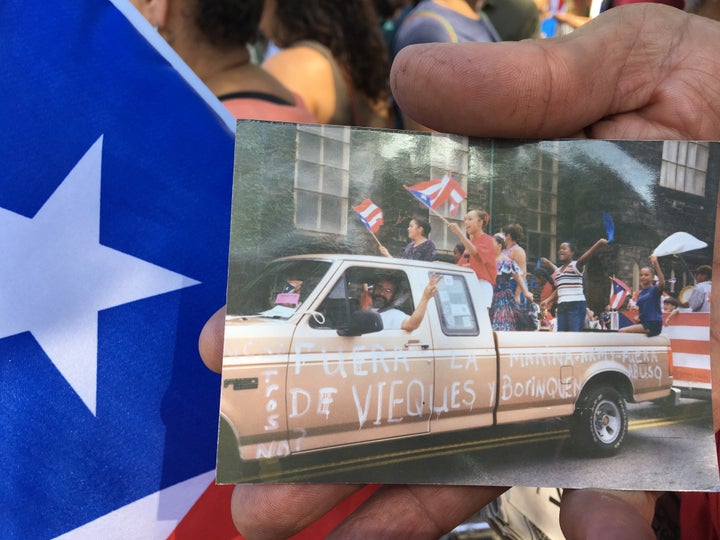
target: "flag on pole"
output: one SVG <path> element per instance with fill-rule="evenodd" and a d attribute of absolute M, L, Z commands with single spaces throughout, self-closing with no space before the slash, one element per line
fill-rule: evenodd
<path fill-rule="evenodd" d="M 614 239 L 615 230 L 615 226 L 614 221 L 611 215 L 607 212 L 603 212 L 603 222 L 606 232 L 608 242 L 612 242 Z"/>
<path fill-rule="evenodd" d="M 685 232 L 677 232 L 672 234 L 662 241 L 655 249 L 652 254 L 658 257 L 679 254 L 694 250 L 700 249 L 707 247 L 707 243 L 696 238 L 690 234 Z"/>
<path fill-rule="evenodd" d="M 619 279 L 613 276 L 611 279 L 611 290 L 609 300 L 609 302 L 611 309 L 616 310 L 622 306 L 627 296 L 631 294 L 632 292 L 631 288 Z"/>
<path fill-rule="evenodd" d="M 225 301 L 233 162 L 234 120 L 128 1 L 114 0 L 22 1 L 0 3 L 0 116 L 2 120 L 0 194 L 0 412 L 0 471 L 0 529 L 4 538 L 166 538 L 183 528 L 184 517 L 213 489 L 220 376 L 209 371 L 199 357 L 197 343 L 202 325 Z M 226 502 L 211 509 L 225 514 L 228 534 L 234 534 Z M 206 517 L 206 537 L 219 538 L 213 520 Z M 53 24 L 38 24 L 38 12 Z"/>
<path fill-rule="evenodd" d="M 359 217 L 367 229 L 374 233 L 378 231 L 383 224 L 383 210 L 369 199 L 365 199 L 358 205 L 352 207 Z"/>
<path fill-rule="evenodd" d="M 449 173 L 444 175 L 441 179 L 433 179 L 416 184 L 406 188 L 409 192 L 428 208 L 436 209 L 445 202 L 449 200 L 449 209 L 452 216 L 456 215 L 462 202 L 467 196 L 467 194 L 457 181 Z"/>

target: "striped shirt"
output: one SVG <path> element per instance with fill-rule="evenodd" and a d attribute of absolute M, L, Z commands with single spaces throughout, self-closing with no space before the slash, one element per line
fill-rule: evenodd
<path fill-rule="evenodd" d="M 558 267 L 552 276 L 557 286 L 558 303 L 582 301 L 586 300 L 584 295 L 583 284 L 583 272 L 577 269 L 577 265 L 576 261 L 572 261 L 564 267 Z"/>

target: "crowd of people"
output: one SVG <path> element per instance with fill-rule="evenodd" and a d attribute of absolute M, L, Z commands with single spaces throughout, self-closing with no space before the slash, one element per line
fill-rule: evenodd
<path fill-rule="evenodd" d="M 720 136 L 720 63 L 713 44 L 720 42 L 719 4 L 718 0 L 686 0 L 684 8 L 707 18 L 664 6 L 613 6 L 626 1 L 605 2 L 608 11 L 589 21 L 588 0 L 567 0 L 566 12 L 579 18 L 559 22 L 579 28 L 563 39 L 496 43 L 516 32 L 517 38 L 537 36 L 544 13 L 517 1 L 425 0 L 415 7 L 414 2 L 247 0 L 131 0 L 139 10 L 228 109 L 238 118 L 430 129 L 477 137 L 555 138 L 562 137 L 718 140 Z M 381 487 L 334 532 L 337 537 L 438 537 L 499 495 L 504 488 L 476 486 L 396 486 Z M 288 537 L 319 518 L 360 486 L 343 484 L 273 485 L 236 485 L 232 503 L 234 522 L 243 533 L 255 537 Z M 658 493 L 579 491 L 565 491 L 559 516 L 567 538 L 654 538 L 651 524 Z M 467 212 L 464 231 L 452 229 L 462 244 L 457 261 L 474 269 L 486 291 L 487 306 L 491 306 L 499 259 L 507 268 L 523 270 L 512 232 L 505 232 L 504 242 L 510 264 L 498 253 L 499 239 L 486 234 L 487 217 L 479 212 Z M 715 494 L 684 494 L 680 526 L 684 538 L 719 538 L 720 500 Z M 220 309 L 203 331 L 200 344 L 203 360 L 217 372 L 221 368 L 224 309 Z M 259 42 L 278 52 L 257 63 L 251 53 Z M 506 13 L 513 4 L 531 15 L 530 25 Z M 560 268 L 573 268 L 573 247 L 567 246 Z M 582 301 L 576 295 L 564 296 L 561 303 Z M 518 290 L 520 272 L 510 272 Z"/>
<path fill-rule="evenodd" d="M 665 291 L 665 279 L 657 257 L 649 255 L 650 265 L 644 266 L 639 271 L 639 289 L 613 310 L 608 303 L 604 312 L 597 314 L 588 306 L 585 295 L 584 266 L 609 240 L 601 238 L 579 256 L 575 243 L 562 241 L 557 252 L 558 265 L 543 256 L 532 274 L 527 273 L 527 254 L 520 244 L 523 232 L 522 226 L 514 222 L 491 236 L 484 231 L 490 220 L 485 210 L 469 210 L 464 218 L 465 232 L 456 224 L 446 222 L 450 230 L 461 240 L 453 249 L 453 259 L 456 264 L 472 268 L 477 276 L 482 292 L 482 305 L 488 307 L 493 330 L 505 331 L 528 330 L 577 331 L 590 330 L 617 330 L 624 333 L 643 333 L 650 337 L 660 334 L 664 325 L 669 324 L 676 313 L 683 311 L 710 312 L 712 267 L 701 264 L 694 272 L 695 282 L 686 301 L 680 301 Z M 435 262 L 437 252 L 435 243 L 429 238 L 431 226 L 427 217 L 415 216 L 408 222 L 407 235 L 410 240 L 397 258 Z M 631 322 L 620 325 L 619 311 L 628 312 Z M 394 257 L 385 246 L 379 244 L 379 253 L 390 258 Z M 537 292 L 540 300 L 539 307 L 535 302 Z M 530 278 L 535 290 L 531 290 Z"/>
<path fill-rule="evenodd" d="M 399 107 L 389 85 L 391 60 L 406 46 L 423 43 L 494 42 L 540 36 L 540 25 L 543 18 L 554 18 L 565 23 L 568 17 L 589 17 L 590 1 L 566 0 L 564 8 L 555 12 L 549 10 L 549 0 L 360 0 L 353 2 L 318 0 L 295 2 L 291 0 L 130 0 L 188 65 L 237 118 L 377 127 L 400 127 L 423 130 L 428 129 Z M 715 15 L 717 0 L 691 0 L 688 7 L 709 16 Z M 683 0 L 662 0 L 675 5 Z"/>

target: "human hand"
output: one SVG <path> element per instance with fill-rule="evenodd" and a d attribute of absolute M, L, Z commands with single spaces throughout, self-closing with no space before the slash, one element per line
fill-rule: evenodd
<path fill-rule="evenodd" d="M 385 246 L 381 245 L 380 244 L 379 249 L 380 252 L 383 256 L 388 257 L 392 257 L 391 255 Z"/>
<path fill-rule="evenodd" d="M 380 488 L 330 534 L 327 538 L 419 538 L 436 539 L 467 519 L 502 493 L 506 488 L 494 487 L 416 485 L 388 485 Z M 236 485 L 232 499 L 233 520 L 239 531 L 246 537 L 264 539 L 289 537 L 319 518 L 343 499 L 362 488 L 356 485 L 332 484 L 279 485 L 266 484 L 262 485 Z"/>
<path fill-rule="evenodd" d="M 407 46 L 396 56 L 390 76 L 393 94 L 407 115 L 436 130 L 471 136 L 535 138 L 573 137 L 613 139 L 690 139 L 717 140 L 720 136 L 720 57 L 710 44 L 720 41 L 720 23 L 662 5 L 641 3 L 608 10 L 570 35 L 557 39 L 493 43 L 429 44 Z M 451 99 L 437 99 L 437 96 L 455 96 Z"/>
<path fill-rule="evenodd" d="M 360 310 L 367 310 L 371 308 L 373 303 L 372 294 L 369 287 L 367 283 L 364 283 L 360 294 Z"/>
<path fill-rule="evenodd" d="M 459 226 L 455 223 L 450 223 L 448 226 L 451 232 L 462 238 L 464 235 L 462 231 Z"/>
<path fill-rule="evenodd" d="M 560 512 L 560 525 L 567 540 L 582 539 L 642 539 L 655 540 L 656 536 L 651 526 L 653 518 L 656 500 L 662 494 L 658 492 L 626 491 L 615 491 L 594 489 L 572 490 L 563 490 Z"/>
<path fill-rule="evenodd" d="M 438 285 L 441 280 L 441 276 L 437 276 L 433 273 L 430 277 L 430 279 L 423 292 L 422 298 L 426 301 L 435 296 L 438 290 Z"/>

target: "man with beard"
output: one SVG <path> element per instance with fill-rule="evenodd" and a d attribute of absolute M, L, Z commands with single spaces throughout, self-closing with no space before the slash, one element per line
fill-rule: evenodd
<path fill-rule="evenodd" d="M 388 277 L 384 277 L 378 280 L 372 289 L 372 309 L 376 310 L 382 318 L 384 330 L 394 330 L 401 329 L 410 333 L 419 327 L 425 315 L 428 301 L 437 293 L 440 277 L 433 274 L 425 288 L 422 296 L 411 316 L 393 306 L 397 296 L 397 283 Z"/>

